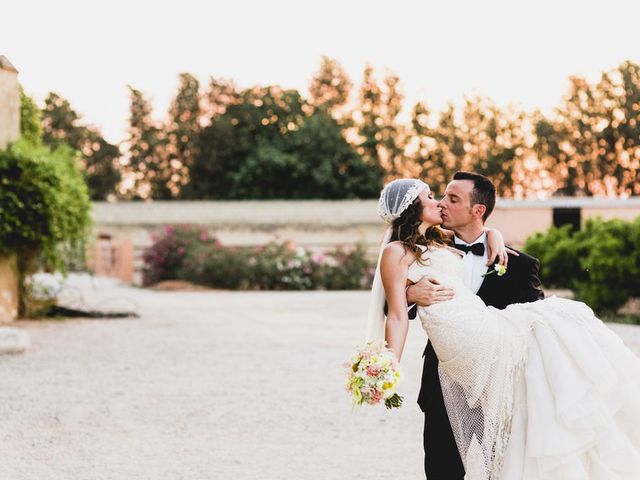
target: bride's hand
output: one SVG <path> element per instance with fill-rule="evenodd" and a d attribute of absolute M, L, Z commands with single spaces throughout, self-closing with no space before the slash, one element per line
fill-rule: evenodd
<path fill-rule="evenodd" d="M 487 238 L 487 244 L 488 248 L 487 255 L 488 257 L 487 266 L 492 266 L 496 259 L 498 259 L 498 263 L 506 267 L 508 263 L 508 254 L 510 253 L 517 256 L 520 255 L 515 251 L 506 247 L 502 235 L 499 230 L 486 228 Z"/>

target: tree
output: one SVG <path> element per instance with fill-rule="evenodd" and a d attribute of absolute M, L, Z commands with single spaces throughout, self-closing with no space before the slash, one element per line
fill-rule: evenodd
<path fill-rule="evenodd" d="M 344 138 L 339 123 L 323 111 L 318 111 L 306 119 L 298 131 L 291 132 L 287 139 L 287 151 L 297 155 L 300 171 L 296 180 L 298 192 L 296 198 L 325 198 L 329 199 L 352 198 L 377 198 L 382 187 L 382 179 L 376 170 L 372 169 Z"/>
<path fill-rule="evenodd" d="M 427 124 L 428 118 L 425 113 L 420 111 L 420 106 L 413 116 L 420 115 L 416 121 L 420 123 L 418 131 L 428 137 L 420 142 L 424 145 L 421 176 L 427 178 L 434 192 L 439 195 L 443 194 L 447 183 L 454 172 L 463 169 L 465 151 L 464 146 L 465 141 L 462 130 L 456 118 L 457 113 L 454 105 L 450 103 L 445 110 L 439 113 L 437 124 L 432 128 L 428 128 Z M 416 127 L 416 122 L 414 122 L 414 130 Z"/>
<path fill-rule="evenodd" d="M 359 90 L 359 104 L 357 112 L 357 131 L 359 138 L 357 145 L 358 151 L 373 169 L 379 170 L 380 174 L 395 177 L 406 175 L 409 168 L 405 151 L 408 140 L 405 130 L 397 121 L 397 117 L 401 110 L 403 96 L 399 88 L 399 77 L 389 72 L 383 80 L 383 86 L 377 84 L 373 67 L 367 66 L 364 71 L 363 80 Z"/>
<path fill-rule="evenodd" d="M 435 138 L 436 133 L 429 125 L 431 113 L 426 104 L 422 102 L 418 102 L 413 106 L 411 120 L 411 127 L 408 135 L 410 139 L 408 147 L 412 152 L 409 157 L 409 174 L 414 177 L 427 179 L 431 189 L 438 195 L 442 195 L 449 179 L 449 169 L 446 162 L 447 158 L 441 146 L 437 145 Z"/>
<path fill-rule="evenodd" d="M 240 95 L 235 84 L 232 80 L 210 77 L 209 89 L 205 96 L 205 111 L 210 123 L 219 118 L 226 113 L 227 108 L 232 105 L 237 105 L 240 101 Z"/>
<path fill-rule="evenodd" d="M 371 169 L 375 170 L 380 177 L 384 177 L 386 173 L 381 161 L 379 153 L 380 143 L 382 139 L 382 122 L 381 118 L 382 102 L 382 93 L 374 75 L 374 70 L 372 66 L 368 65 L 364 70 L 363 79 L 359 91 L 359 105 L 357 113 L 358 119 L 356 123 L 360 139 L 357 144 L 357 151 L 364 159 Z"/>
<path fill-rule="evenodd" d="M 340 125 L 348 124 L 348 114 L 343 109 L 348 103 L 353 84 L 349 77 L 340 63 L 337 60 L 323 55 L 320 67 L 312 79 L 309 88 L 309 102 L 314 108 L 326 110 Z"/>
<path fill-rule="evenodd" d="M 557 110 L 558 119 L 554 122 L 549 122 L 538 129 L 539 133 L 546 131 L 551 135 L 551 139 L 543 139 L 538 146 L 558 146 L 559 152 L 552 156 L 551 152 L 543 151 L 541 153 L 548 163 L 546 167 L 553 172 L 553 176 L 557 183 L 557 192 L 564 195 L 593 195 L 590 184 L 599 174 L 596 170 L 597 141 L 594 136 L 596 124 L 597 99 L 593 88 L 586 80 L 578 77 L 570 77 L 570 90 L 563 100 L 563 104 Z"/>
<path fill-rule="evenodd" d="M 211 125 L 203 129 L 200 136 L 200 150 L 193 164 L 190 184 L 184 189 L 187 198 L 337 198 L 378 196 L 381 185 L 381 176 L 376 169 L 372 171 L 364 160 L 344 138 L 341 127 L 324 108 L 319 108 L 309 115 L 308 105 L 298 92 L 277 87 L 255 87 L 238 93 L 233 103 L 225 105 L 224 113 L 213 117 Z"/>
<path fill-rule="evenodd" d="M 20 128 L 21 136 L 32 144 L 39 144 L 42 140 L 42 134 L 41 113 L 35 101 L 29 96 L 25 94 L 21 85 L 20 87 Z"/>
<path fill-rule="evenodd" d="M 319 110 L 305 120 L 298 130 L 292 131 L 283 137 L 283 142 L 277 146 L 272 143 L 262 142 L 253 150 L 234 177 L 232 198 L 327 198 L 331 199 L 360 197 L 369 198 L 377 197 L 382 186 L 380 179 L 367 166 L 363 160 L 345 140 L 337 123 L 327 112 Z"/>
<path fill-rule="evenodd" d="M 463 169 L 479 172 L 492 179 L 500 196 L 510 197 L 514 196 L 514 187 L 522 175 L 521 166 L 523 155 L 527 146 L 522 126 L 525 120 L 524 112 L 502 110 L 487 98 L 476 97 L 466 99 L 463 111 L 463 132 L 465 154 L 463 162 Z"/>
<path fill-rule="evenodd" d="M 187 73 L 182 73 L 180 77 L 180 84 L 178 92 L 170 107 L 169 114 L 169 121 L 166 127 L 168 138 L 167 153 L 172 182 L 179 184 L 179 188 L 188 183 L 189 177 L 189 171 L 198 148 L 197 144 L 202 113 L 200 104 L 199 83 L 195 77 Z"/>
<path fill-rule="evenodd" d="M 242 163 L 238 171 L 233 174 L 233 179 L 230 197 L 241 199 L 272 198 L 280 199 L 293 198 L 298 198 L 297 193 L 309 187 L 301 185 L 303 170 L 299 159 L 295 154 L 289 153 L 281 147 L 265 141 L 261 141 L 255 148 L 251 150 L 246 158 Z"/>
<path fill-rule="evenodd" d="M 45 106 L 41 113 L 42 119 L 42 139 L 45 144 L 53 148 L 66 144 L 81 153 L 83 170 L 89 189 L 91 200 L 104 200 L 110 195 L 114 195 L 117 185 L 121 179 L 119 168 L 119 160 L 121 155 L 118 147 L 105 140 L 95 127 L 80 125 L 80 117 L 67 100 L 51 91 L 45 99 Z"/>
<path fill-rule="evenodd" d="M 435 192 L 442 194 L 447 182 L 457 170 L 469 170 L 484 174 L 492 179 L 500 196 L 513 196 L 519 182 L 523 178 L 522 163 L 527 147 L 525 135 L 522 125 L 525 120 L 525 113 L 514 111 L 503 111 L 488 99 L 480 97 L 466 98 L 464 105 L 460 112 L 452 103 L 440 114 L 438 124 L 430 129 L 428 125 L 428 113 L 422 105 L 418 104 L 414 109 L 413 130 L 419 138 L 418 143 L 421 158 L 418 162 L 422 170 L 422 175 L 428 176 Z"/>
<path fill-rule="evenodd" d="M 637 181 L 640 169 L 640 66 L 627 61 L 616 68 L 602 74 L 601 79 L 597 84 L 591 84 L 581 77 L 570 77 L 570 88 L 561 105 L 557 110 L 555 118 L 549 119 L 539 116 L 536 125 L 536 152 L 555 181 L 557 193 L 568 195 L 640 195 L 640 186 Z"/>
<path fill-rule="evenodd" d="M 384 89 L 382 91 L 382 106 L 380 118 L 381 122 L 380 154 L 383 165 L 386 165 L 387 172 L 394 176 L 401 176 L 406 174 L 406 162 L 405 149 L 406 145 L 405 130 L 402 125 L 398 123 L 397 118 L 402 108 L 402 102 L 404 97 L 399 88 L 399 77 L 389 72 L 383 80 Z"/>
<path fill-rule="evenodd" d="M 640 195 L 640 184 L 638 180 L 640 176 L 640 65 L 627 61 L 622 64 L 612 71 L 603 73 L 602 77 L 596 88 L 599 95 L 602 112 L 599 126 L 601 130 L 597 136 L 597 160 L 599 168 L 603 173 L 598 193 L 622 195 Z"/>
<path fill-rule="evenodd" d="M 151 116 L 151 106 L 141 91 L 129 87 L 131 100 L 129 136 L 127 141 L 129 154 L 125 168 L 127 179 L 131 184 L 128 195 L 134 198 L 169 199 L 179 194 L 179 175 L 174 173 L 166 153 L 167 140 L 165 131 L 154 122 Z"/>
<path fill-rule="evenodd" d="M 234 124 L 235 118 L 231 115 L 225 115 L 202 131 L 198 140 L 200 147 L 190 170 L 190 182 L 182 189 L 182 197 L 192 199 L 229 199 L 233 188 L 232 177 L 252 149 L 252 135 L 248 128 L 241 128 Z"/>
<path fill-rule="evenodd" d="M 121 157 L 121 153 L 118 146 L 112 144 L 107 141 L 94 129 L 86 128 L 80 149 L 82 156 L 83 169 L 92 201 L 93 200 L 106 200 L 111 196 L 117 196 L 116 188 L 121 180 L 119 161 Z"/>
<path fill-rule="evenodd" d="M 225 113 L 212 117 L 212 124 L 203 130 L 199 139 L 199 152 L 193 163 L 190 183 L 185 190 L 185 198 L 238 198 L 241 190 L 233 186 L 239 171 L 243 169 L 249 155 L 260 145 L 263 150 L 267 144 L 282 151 L 284 144 L 284 137 L 291 131 L 298 129 L 305 119 L 304 100 L 296 90 L 284 90 L 279 87 L 255 87 L 240 92 L 236 101 L 225 106 Z"/>

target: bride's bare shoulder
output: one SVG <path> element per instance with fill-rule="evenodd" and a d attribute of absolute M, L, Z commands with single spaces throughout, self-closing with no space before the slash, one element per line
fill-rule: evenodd
<path fill-rule="evenodd" d="M 403 242 L 399 241 L 393 241 L 384 246 L 383 254 L 390 255 L 398 255 L 407 252 L 407 249 Z"/>
<path fill-rule="evenodd" d="M 404 243 L 400 241 L 394 241 L 389 243 L 384 247 L 383 252 L 383 258 L 391 260 L 391 259 L 399 261 L 407 258 L 409 253 L 411 253 Z"/>

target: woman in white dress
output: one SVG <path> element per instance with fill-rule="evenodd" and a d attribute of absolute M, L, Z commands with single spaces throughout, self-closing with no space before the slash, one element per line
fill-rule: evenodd
<path fill-rule="evenodd" d="M 455 295 L 451 300 L 419 308 L 418 313 L 439 360 L 439 372 L 447 411 L 465 469 L 467 480 L 640 480 L 640 360 L 593 313 L 584 303 L 553 297 L 530 303 L 512 305 L 503 310 L 488 307 L 466 287 L 462 279 L 462 261 L 458 251 L 450 247 L 438 225 L 442 222 L 438 205 L 427 185 L 418 180 L 401 180 L 389 183 L 380 195 L 379 212 L 391 225 L 383 241 L 372 292 L 368 330 L 368 339 L 385 338 L 390 349 L 401 359 L 408 328 L 405 288 L 407 283 L 428 275 L 453 288 Z M 417 217 L 409 218 L 409 210 L 416 212 L 416 203 L 422 207 Z M 386 322 L 382 311 L 385 297 L 389 308 Z"/>

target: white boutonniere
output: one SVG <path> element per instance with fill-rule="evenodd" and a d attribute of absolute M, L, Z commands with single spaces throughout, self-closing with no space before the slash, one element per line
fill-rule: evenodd
<path fill-rule="evenodd" d="M 496 275 L 498 276 L 502 276 L 506 273 L 507 267 L 504 265 L 499 264 L 495 264 L 493 269 L 481 276 L 485 277 L 494 273 L 498 274 Z"/>

